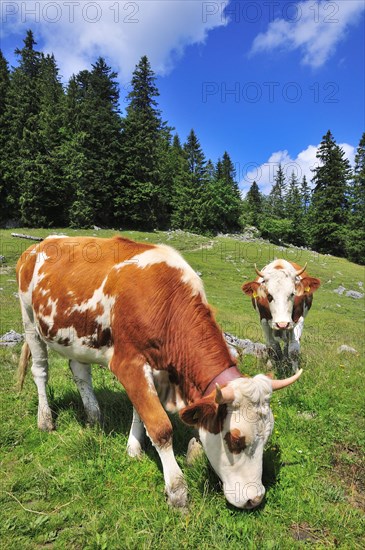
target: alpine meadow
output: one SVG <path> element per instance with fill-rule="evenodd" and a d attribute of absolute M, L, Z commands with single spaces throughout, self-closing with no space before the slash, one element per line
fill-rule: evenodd
<path fill-rule="evenodd" d="M 356 126 L 356 142 L 351 159 L 337 132 L 331 105 L 319 105 L 331 122 L 320 131 L 310 177 L 275 162 L 270 190 L 264 194 L 260 181 L 252 181 L 245 194 L 234 157 L 223 144 L 219 157 L 205 154 L 197 121 L 192 113 L 190 132 L 178 132 L 161 112 L 159 77 L 185 58 L 182 44 L 175 43 L 168 70 L 147 53 L 136 58 L 125 98 L 110 50 L 104 57 L 96 47 L 98 24 L 89 51 L 96 52 L 94 62 L 64 79 L 57 60 L 33 30 L 22 28 L 26 36 L 15 51 L 16 64 L 0 51 L 0 548 L 30 550 L 44 548 L 59 550 L 190 549 L 253 549 L 334 548 L 362 550 L 365 546 L 365 427 L 364 401 L 365 305 L 365 133 Z M 300 284 L 299 274 L 305 271 L 318 280 L 300 343 L 299 367 L 304 370 L 299 379 L 271 396 L 274 428 L 264 448 L 262 483 L 267 493 L 254 509 L 238 509 L 226 501 L 221 480 L 203 452 L 192 461 L 188 459 L 188 445 L 197 432 L 168 411 L 173 428 L 173 450 L 187 484 L 188 506 L 171 507 L 164 493 L 164 473 L 157 447 L 146 435 L 143 455 L 132 458 L 127 452 L 129 430 L 134 419 L 132 403 L 122 384 L 101 361 L 92 365 L 93 385 L 101 413 L 102 422 L 90 426 L 66 358 L 49 349 L 49 376 L 47 395 L 56 429 L 48 432 L 37 428 L 38 397 L 30 366 L 20 391 L 18 367 L 27 330 L 22 320 L 15 264 L 30 245 L 49 237 L 124 237 L 148 245 L 169 245 L 181 253 L 204 288 L 219 338 L 231 342 L 239 373 L 250 378 L 260 373 L 277 380 L 293 374 L 285 361 L 272 362 L 257 312 L 253 309 L 257 295 L 245 296 L 242 287 L 257 277 L 268 263 L 279 259 L 294 263 L 293 279 Z M 305 38 L 298 29 L 297 38 L 281 42 L 287 29 L 278 18 L 270 22 L 268 34 L 262 33 L 245 62 L 269 45 L 305 51 Z M 270 130 L 258 121 L 251 137 L 251 126 L 242 127 L 242 148 Z M 202 2 L 202 22 L 232 3 Z M 86 257 L 91 269 L 80 285 L 95 282 L 95 258 Z M 294 114 L 291 137 L 288 129 L 287 144 L 302 130 Z M 205 107 L 217 97 L 208 97 L 199 105 L 207 120 L 211 112 Z M 213 96 L 220 86 L 208 78 L 203 83 Z M 242 6 L 261 7 L 270 3 L 236 2 L 242 18 Z M 232 14 L 216 33 L 216 37 L 235 22 Z M 292 324 L 277 323 L 276 339 Z M 201 53 L 206 46 L 207 34 L 196 39 Z M 142 11 L 150 9 L 145 2 L 128 2 Z M 296 114 L 303 107 L 289 102 L 289 112 Z M 310 8 L 315 16 L 324 3 L 320 0 Z M 303 9 L 307 2 L 287 2 L 288 6 Z M 262 63 L 264 73 L 273 60 L 269 55 Z M 315 123 L 317 104 L 307 116 Z M 75 306 L 76 316 L 83 311 L 84 303 Z M 226 143 L 228 133 L 223 133 L 217 144 Z M 221 132 L 217 116 L 214 138 Z M 171 103 L 179 111 L 179 95 Z M 337 6 L 336 2 L 325 2 L 325 8 Z M 345 55 L 337 67 L 346 67 Z M 142 288 L 135 288 L 136 302 Z M 351 10 L 342 7 L 341 17 Z M 267 305 L 275 298 L 268 293 Z M 303 43 L 292 45 L 301 36 Z"/>
<path fill-rule="evenodd" d="M 188 483 L 189 507 L 185 515 L 169 507 L 163 494 L 164 483 L 158 456 L 151 444 L 147 444 L 144 456 L 139 460 L 128 457 L 126 449 L 132 414 L 131 404 L 119 382 L 106 369 L 93 365 L 93 383 L 104 421 L 101 429 L 86 427 L 82 403 L 65 359 L 57 354 L 50 353 L 49 398 L 57 429 L 49 434 L 37 429 L 37 394 L 30 371 L 20 394 L 16 385 L 16 372 L 21 346 L 1 348 L 1 466 L 2 472 L 0 538 L 8 548 L 31 549 L 44 546 L 55 548 L 218 548 L 225 547 L 271 548 L 316 547 L 362 548 L 364 528 L 364 444 L 365 424 L 363 412 L 364 354 L 363 302 L 345 294 L 357 290 L 363 278 L 363 268 L 345 260 L 292 247 L 284 248 L 259 240 L 247 242 L 225 237 L 208 238 L 180 231 L 147 233 L 127 232 L 122 235 L 144 242 L 169 244 L 179 250 L 194 269 L 201 273 L 209 302 L 213 306 L 222 329 L 243 339 L 263 341 L 257 315 L 241 288 L 242 283 L 253 278 L 255 262 L 261 267 L 277 256 L 303 264 L 308 261 L 308 270 L 321 279 L 322 285 L 315 295 L 313 306 L 306 320 L 301 347 L 301 365 L 304 371 L 299 381 L 274 395 L 271 402 L 275 420 L 274 430 L 264 452 L 263 482 L 266 488 L 265 502 L 253 512 L 239 510 L 227 504 L 219 480 L 203 455 L 191 467 L 186 464 L 187 445 L 193 433 L 173 415 L 175 455 Z M 9 230 L 1 230 L 2 251 L 7 260 L 1 269 L 1 332 L 23 331 L 15 281 L 15 262 L 30 242 L 12 238 Z M 266 361 L 251 355 L 241 355 L 239 363 L 240 372 L 250 375 L 267 372 Z M 87 230 L 62 229 L 54 232 L 73 236 L 94 234 Z M 31 235 L 46 237 L 48 230 L 28 230 Z M 97 231 L 98 236 L 113 236 L 114 231 Z M 338 352 L 344 344 L 357 352 Z M 347 289 L 341 294 L 335 292 L 340 287 Z"/>

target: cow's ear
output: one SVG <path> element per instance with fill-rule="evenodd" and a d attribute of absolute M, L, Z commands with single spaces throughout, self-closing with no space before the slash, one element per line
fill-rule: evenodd
<path fill-rule="evenodd" d="M 299 293 L 297 294 L 311 294 L 317 290 L 319 288 L 320 284 L 320 280 L 317 278 L 307 276 L 302 278 L 299 285 Z"/>
<path fill-rule="evenodd" d="M 254 298 L 256 298 L 258 294 L 259 286 L 260 288 L 260 283 L 259 283 L 255 281 L 251 281 L 253 282 L 248 282 L 243 285 L 242 288 L 243 292 L 248 295 Z"/>
<path fill-rule="evenodd" d="M 182 421 L 190 426 L 201 427 L 213 433 L 217 433 L 222 429 L 223 421 L 227 413 L 227 405 L 219 405 L 215 402 L 213 393 L 209 398 L 204 398 L 180 410 L 179 415 Z"/>

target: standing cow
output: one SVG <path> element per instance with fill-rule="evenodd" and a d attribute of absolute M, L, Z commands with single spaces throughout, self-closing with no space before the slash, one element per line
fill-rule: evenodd
<path fill-rule="evenodd" d="M 254 281 L 245 283 L 242 288 L 244 293 L 251 296 L 253 305 L 260 315 L 260 321 L 270 356 L 280 361 L 283 357 L 280 345 L 280 340 L 285 342 L 284 355 L 289 360 L 295 373 L 298 369 L 300 346 L 300 340 L 304 324 L 304 319 L 312 305 L 313 293 L 320 285 L 320 280 L 309 276 L 306 270 L 307 263 L 303 268 L 296 264 L 282 259 L 278 259 L 270 263 L 260 271 L 254 266 L 258 276 Z"/>
<path fill-rule="evenodd" d="M 240 374 L 208 305 L 200 278 L 176 251 L 168 246 L 137 243 L 120 237 L 105 239 L 73 237 L 50 237 L 26 250 L 16 265 L 21 307 L 26 336 L 19 372 L 24 379 L 27 359 L 31 352 L 33 377 L 38 390 L 38 427 L 43 430 L 52 430 L 54 425 L 46 393 L 48 373 L 47 346 L 67 357 L 84 405 L 88 421 L 92 423 L 100 420 L 100 410 L 92 388 L 90 362 L 108 366 L 123 385 L 134 407 L 132 425 L 128 441 L 128 453 L 137 457 L 141 452 L 145 428 L 161 459 L 168 501 L 171 505 L 184 507 L 187 502 L 187 490 L 182 472 L 175 459 L 172 444 L 172 425 L 159 400 L 154 381 L 155 371 L 167 372 L 173 389 L 170 394 L 179 397 L 174 400 L 183 421 L 198 428 L 201 441 L 210 462 L 223 483 L 223 490 L 228 501 L 239 508 L 253 508 L 261 502 L 265 491 L 261 481 L 263 450 L 273 427 L 273 419 L 269 404 L 272 391 L 287 386 L 299 378 L 300 373 L 286 380 L 271 380 L 262 374 L 248 379 Z"/>

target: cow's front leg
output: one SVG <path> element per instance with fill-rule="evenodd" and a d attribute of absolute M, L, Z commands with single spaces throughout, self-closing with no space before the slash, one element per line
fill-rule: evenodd
<path fill-rule="evenodd" d="M 125 388 L 128 395 L 145 427 L 147 434 L 158 453 L 162 463 L 165 486 L 168 502 L 171 506 L 183 508 L 187 506 L 187 487 L 182 472 L 175 459 L 172 442 L 172 425 L 159 400 L 153 381 L 150 369 L 146 369 L 144 363 L 137 359 L 131 361 L 118 363 L 117 359 L 112 359 L 111 368 Z"/>
<path fill-rule="evenodd" d="M 295 333 L 295 328 L 290 332 L 288 340 L 288 358 L 292 369 L 295 374 L 299 368 L 300 346 L 300 342 Z"/>
<path fill-rule="evenodd" d="M 138 414 L 135 408 L 133 406 L 133 417 L 131 427 L 129 434 L 127 445 L 127 452 L 130 457 L 135 458 L 140 458 L 142 454 L 143 450 L 144 443 L 145 431 L 143 423 Z"/>
<path fill-rule="evenodd" d="M 266 319 L 262 319 L 261 324 L 264 335 L 268 353 L 270 363 L 272 362 L 276 363 L 282 361 L 283 357 L 280 345 L 277 341 L 274 336 L 274 332 Z"/>

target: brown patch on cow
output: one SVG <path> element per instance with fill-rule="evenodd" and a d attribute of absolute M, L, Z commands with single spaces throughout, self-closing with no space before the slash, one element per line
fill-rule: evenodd
<path fill-rule="evenodd" d="M 245 437 L 240 435 L 240 431 L 238 429 L 234 429 L 228 432 L 227 432 L 224 438 L 228 447 L 229 451 L 234 454 L 239 454 L 246 448 L 246 444 Z"/>
<path fill-rule="evenodd" d="M 62 345 L 63 346 L 68 347 L 71 343 L 69 338 L 65 337 L 66 338 L 62 338 L 58 339 L 58 344 Z"/>
<path fill-rule="evenodd" d="M 307 295 L 311 294 L 317 290 L 320 286 L 320 280 L 317 278 L 307 276 L 302 278 L 301 278 L 300 282 L 297 286 L 297 294 L 303 294 Z"/>
<path fill-rule="evenodd" d="M 269 320 L 273 319 L 272 318 L 271 311 L 270 312 L 269 302 L 267 298 L 258 297 L 257 299 L 256 297 L 256 308 L 258 309 L 260 316 L 260 320 L 264 319 Z"/>
<path fill-rule="evenodd" d="M 210 394 L 210 395 L 186 407 L 179 412 L 179 415 L 183 422 L 191 426 L 198 426 L 214 434 L 219 434 L 222 430 L 224 421 L 227 415 L 227 405 L 218 405 L 214 400 L 214 395 Z"/>
<path fill-rule="evenodd" d="M 294 301 L 292 315 L 292 319 L 294 323 L 297 323 L 302 315 L 303 315 L 304 305 L 304 296 L 294 296 Z"/>
<path fill-rule="evenodd" d="M 40 307 L 40 312 L 42 316 L 50 316 L 52 312 L 52 304 L 48 304 L 48 305 Z"/>
<path fill-rule="evenodd" d="M 257 294 L 261 285 L 256 281 L 253 281 L 243 284 L 242 289 L 244 293 L 250 296 L 255 297 L 256 297 Z"/>
<path fill-rule="evenodd" d="M 113 345 L 113 341 L 112 334 L 110 328 L 102 329 L 100 325 L 96 325 L 96 335 L 94 334 L 90 335 L 83 339 L 82 343 L 88 347 L 96 349 L 99 349 L 103 347 L 110 347 Z"/>
<path fill-rule="evenodd" d="M 46 339 L 49 339 L 50 335 L 50 327 L 41 317 L 36 321 L 38 321 L 38 325 L 42 336 Z"/>
<path fill-rule="evenodd" d="M 275 269 L 280 270 L 284 269 L 286 267 L 281 262 L 279 259 L 274 267 Z"/>

